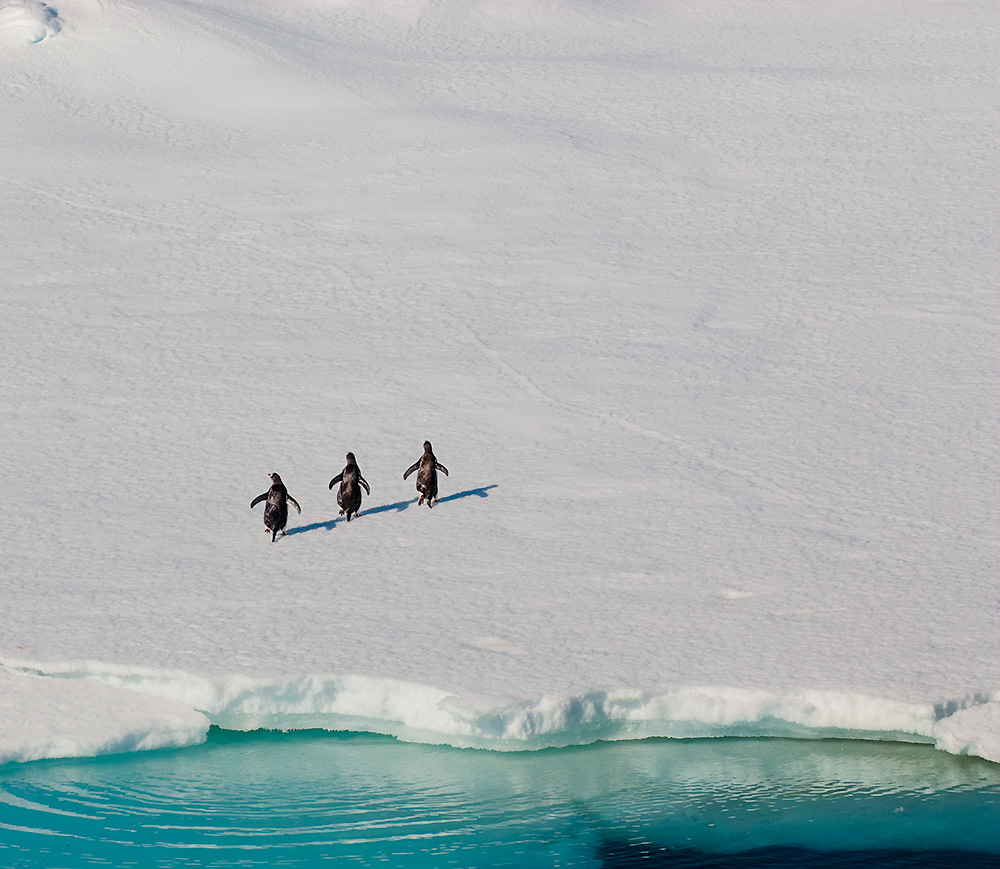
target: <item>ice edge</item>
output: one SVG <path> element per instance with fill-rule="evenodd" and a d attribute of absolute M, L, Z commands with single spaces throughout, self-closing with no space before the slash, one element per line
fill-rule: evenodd
<path fill-rule="evenodd" d="M 87 661 L 45 665 L 9 661 L 0 663 L 0 673 L 32 677 L 50 691 L 73 684 L 82 728 L 86 728 L 88 702 L 79 698 L 89 682 L 95 694 L 112 690 L 125 708 L 135 709 L 136 695 L 171 704 L 166 723 L 159 707 L 146 726 L 134 724 L 128 736 L 65 738 L 44 747 L 21 746 L 4 731 L 6 715 L 0 718 L 0 764 L 49 757 L 89 756 L 164 747 L 180 747 L 203 741 L 210 725 L 235 731 L 317 729 L 385 734 L 404 741 L 503 751 L 535 750 L 626 739 L 736 737 L 834 738 L 925 743 L 954 754 L 969 754 L 1000 763 L 1000 692 L 977 694 L 940 703 L 900 701 L 854 693 L 813 690 L 774 691 L 718 686 L 681 686 L 655 693 L 630 690 L 594 691 L 571 697 L 550 696 L 494 705 L 487 698 L 460 698 L 431 686 L 359 675 L 318 675 L 289 678 L 267 678 L 236 675 L 205 677 L 182 672 L 120 666 Z M 174 708 L 184 708 L 190 715 L 176 720 Z M 108 697 L 94 696 L 96 703 L 107 704 Z"/>

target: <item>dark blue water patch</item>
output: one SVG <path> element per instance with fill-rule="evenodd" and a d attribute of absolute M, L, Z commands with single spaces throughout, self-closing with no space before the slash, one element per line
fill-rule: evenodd
<path fill-rule="evenodd" d="M 97 866 L 127 867 L 384 866 L 529 867 L 1000 866 L 1000 764 L 943 754 L 929 747 L 883 743 L 747 739 L 646 740 L 531 752 L 504 753 L 409 744 L 369 734 L 226 732 L 213 728 L 206 744 L 194 748 L 75 761 L 48 761 L 0 767 L 0 866 L 21 869 Z"/>
<path fill-rule="evenodd" d="M 901 849 L 842 851 L 781 847 L 763 848 L 729 854 L 715 854 L 689 849 L 678 849 L 656 846 L 651 843 L 622 842 L 608 844 L 599 851 L 600 866 L 610 869 L 642 866 L 648 869 L 874 869 L 999 869 L 1000 856 L 967 851 L 916 851 Z"/>

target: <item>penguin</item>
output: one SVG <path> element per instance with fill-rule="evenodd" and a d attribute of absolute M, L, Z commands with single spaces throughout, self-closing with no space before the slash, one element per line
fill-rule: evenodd
<path fill-rule="evenodd" d="M 424 452 L 421 458 L 407 469 L 403 476 L 404 481 L 414 471 L 419 468 L 415 487 L 420 495 L 418 502 L 418 506 L 426 502 L 430 509 L 436 500 L 438 491 L 437 482 L 437 470 L 449 476 L 447 468 L 438 462 L 432 451 L 432 445 L 428 440 L 423 443 Z"/>
<path fill-rule="evenodd" d="M 288 492 L 280 477 L 277 473 L 269 473 L 272 483 L 269 490 L 253 499 L 250 506 L 252 509 L 256 504 L 266 500 L 264 515 L 264 525 L 266 530 L 272 532 L 272 544 L 278 534 L 285 535 L 288 513 L 288 504 L 292 505 L 297 513 L 301 513 L 300 505 Z"/>
<path fill-rule="evenodd" d="M 351 522 L 352 514 L 360 515 L 360 509 L 362 498 L 360 485 L 370 496 L 370 489 L 368 484 L 361 474 L 353 452 L 348 452 L 346 456 L 347 464 L 343 470 L 329 482 L 329 487 L 331 491 L 336 483 L 340 483 L 337 498 L 338 504 L 341 508 L 338 515 L 347 515 L 347 521 Z"/>

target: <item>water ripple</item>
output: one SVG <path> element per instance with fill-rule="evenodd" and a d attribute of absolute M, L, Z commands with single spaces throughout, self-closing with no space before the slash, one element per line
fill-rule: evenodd
<path fill-rule="evenodd" d="M 978 858 L 1000 860 L 1000 832 L 994 823 L 1000 803 L 1000 768 L 984 761 L 941 754 L 928 746 L 775 740 L 655 740 L 523 753 L 500 753 L 406 744 L 362 733 L 231 734 L 214 730 L 205 745 L 179 751 L 150 752 L 81 761 L 46 761 L 0 767 L 0 865 L 26 869 L 44 866 L 308 866 L 340 861 L 359 866 L 700 866 L 757 853 L 762 861 L 724 865 L 767 865 L 777 847 L 828 861 L 879 849 L 880 860 L 908 849 L 926 855 L 962 851 L 969 866 Z"/>

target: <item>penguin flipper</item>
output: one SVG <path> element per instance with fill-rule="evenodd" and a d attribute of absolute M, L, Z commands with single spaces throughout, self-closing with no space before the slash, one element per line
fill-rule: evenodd
<path fill-rule="evenodd" d="M 286 494 L 287 502 L 293 506 L 298 514 L 301 514 L 300 506 L 296 500 L 291 496 Z"/>
<path fill-rule="evenodd" d="M 366 493 L 370 496 L 370 489 L 369 485 L 365 479 L 359 474 L 358 478 L 360 483 L 364 488 Z"/>
<path fill-rule="evenodd" d="M 406 480 L 408 476 L 416 470 L 417 470 L 420 464 L 419 460 L 416 462 L 407 469 L 403 475 L 403 479 Z"/>
<path fill-rule="evenodd" d="M 448 471 L 447 468 L 440 463 L 436 461 L 435 466 L 437 470 L 443 472 L 446 476 L 450 476 Z"/>
<path fill-rule="evenodd" d="M 332 489 L 336 483 L 342 482 L 343 478 L 343 472 L 338 473 L 330 482 L 328 488 L 332 490 Z"/>
<path fill-rule="evenodd" d="M 268 493 L 266 492 L 253 499 L 249 507 L 252 508 L 257 504 L 267 499 Z"/>

